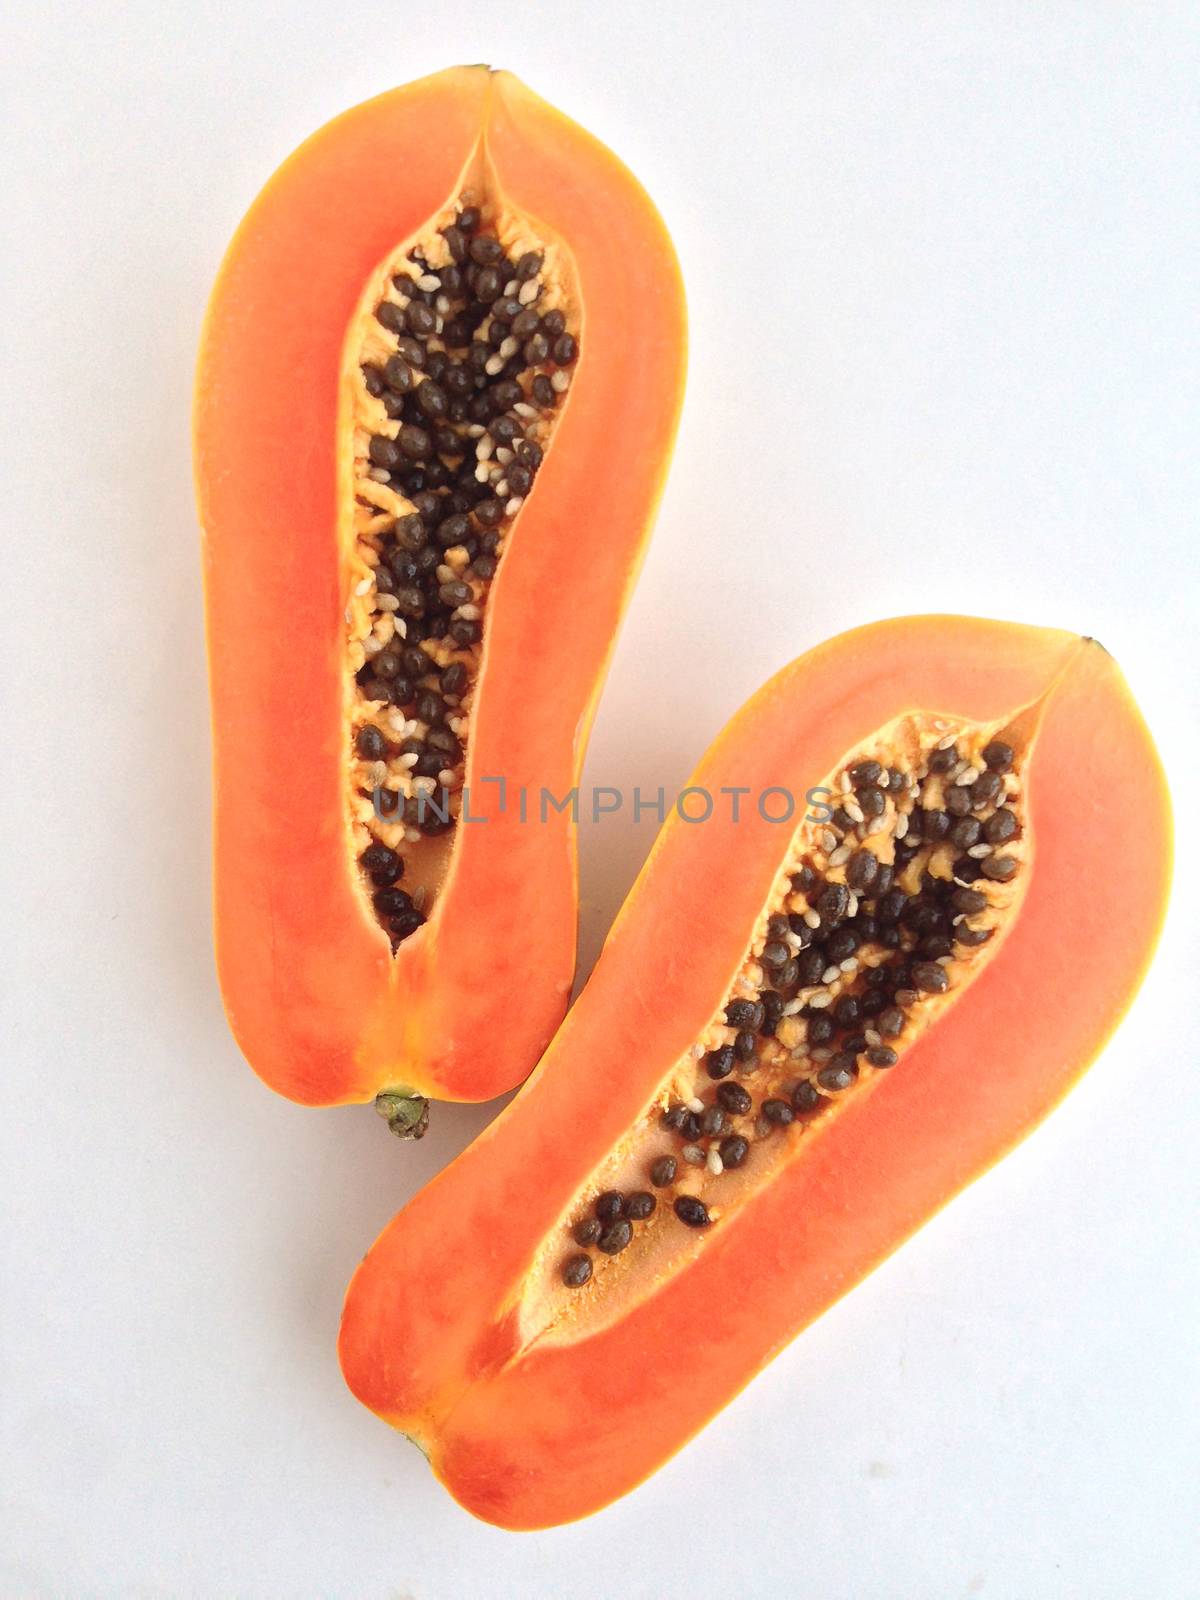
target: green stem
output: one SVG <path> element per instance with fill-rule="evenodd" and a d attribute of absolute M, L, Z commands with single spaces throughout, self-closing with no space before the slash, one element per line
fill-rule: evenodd
<path fill-rule="evenodd" d="M 425 1097 L 407 1089 L 394 1090 L 377 1094 L 375 1105 L 378 1114 L 385 1118 L 392 1133 L 401 1139 L 421 1139 L 427 1130 L 429 1115 L 429 1104 Z"/>

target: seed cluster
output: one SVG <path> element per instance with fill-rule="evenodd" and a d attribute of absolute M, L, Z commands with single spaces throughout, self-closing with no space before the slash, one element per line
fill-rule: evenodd
<path fill-rule="evenodd" d="M 801 1127 L 872 1073 L 891 1069 L 936 999 L 951 990 L 974 954 L 994 936 L 1010 897 L 1005 891 L 1020 871 L 1019 780 L 1014 749 L 1001 739 L 944 730 L 944 722 L 923 731 L 914 754 L 887 764 L 868 755 L 854 760 L 839 774 L 828 821 L 800 840 L 761 937 L 706 1039 L 692 1049 L 692 1093 L 665 1106 L 660 1119 L 673 1144 L 645 1166 L 649 1184 L 660 1191 L 686 1185 L 672 1200 L 673 1216 L 690 1228 L 706 1228 L 720 1212 L 693 1190 L 752 1160 L 755 1144 L 794 1125 Z M 574 1242 L 616 1254 L 633 1241 L 633 1224 L 657 1213 L 653 1194 L 606 1192 L 596 1202 L 595 1217 L 575 1226 Z M 593 1275 L 586 1249 L 567 1258 L 560 1274 L 567 1285 L 578 1288 Z"/>
<path fill-rule="evenodd" d="M 469 712 L 479 664 L 487 599 L 512 523 L 534 483 L 579 348 L 542 249 L 526 238 L 504 243 L 474 204 L 460 203 L 451 221 L 412 250 L 375 309 L 371 353 L 361 366 L 356 548 L 365 570 L 347 609 L 356 692 L 352 721 L 354 817 L 364 830 L 360 860 L 379 920 L 397 945 L 425 921 L 420 899 L 399 888 L 408 851 L 426 837 L 448 831 L 458 817 Z"/>

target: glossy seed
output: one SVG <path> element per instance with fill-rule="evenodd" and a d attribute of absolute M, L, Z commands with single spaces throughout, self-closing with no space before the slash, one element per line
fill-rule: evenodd
<path fill-rule="evenodd" d="M 728 1077 L 733 1070 L 736 1063 L 734 1048 L 730 1046 L 722 1046 L 708 1054 L 706 1061 L 706 1070 L 710 1079 L 717 1080 Z"/>
<path fill-rule="evenodd" d="M 590 1256 L 581 1252 L 568 1258 L 562 1269 L 562 1277 L 565 1284 L 570 1287 L 579 1287 L 584 1285 L 591 1279 L 593 1270 Z"/>
<path fill-rule="evenodd" d="M 709 1106 L 700 1114 L 700 1130 L 702 1135 L 706 1137 L 713 1137 L 723 1132 L 725 1125 L 725 1111 L 719 1106 Z"/>
<path fill-rule="evenodd" d="M 982 825 L 977 818 L 970 816 L 963 816 L 956 821 L 950 832 L 950 842 L 956 849 L 965 850 L 972 848 L 978 843 L 982 835 Z"/>
<path fill-rule="evenodd" d="M 372 436 L 368 446 L 368 457 L 373 465 L 390 472 L 401 466 L 405 457 L 397 441 L 384 436 Z"/>
<path fill-rule="evenodd" d="M 812 1083 L 807 1080 L 803 1080 L 796 1084 L 792 1091 L 791 1098 L 792 1107 L 797 1113 L 804 1114 L 817 1108 L 821 1103 L 821 1097 Z"/>
<path fill-rule="evenodd" d="M 390 356 L 384 365 L 383 374 L 387 387 L 398 394 L 408 394 L 413 388 L 415 379 L 412 365 L 401 355 L 397 353 Z"/>
<path fill-rule="evenodd" d="M 729 1135 L 720 1142 L 719 1152 L 724 1168 L 731 1169 L 736 1168 L 744 1163 L 748 1155 L 750 1146 L 748 1140 L 739 1135 Z"/>
<path fill-rule="evenodd" d="M 833 1017 L 838 1026 L 849 1029 L 856 1027 L 861 1019 L 861 1005 L 859 1000 L 856 996 L 849 994 L 843 994 L 836 1001 L 833 1007 Z"/>
<path fill-rule="evenodd" d="M 947 837 L 952 825 L 952 819 L 946 810 L 938 808 L 924 809 L 919 813 L 921 838 L 927 842 L 937 842 Z"/>
<path fill-rule="evenodd" d="M 951 905 L 958 912 L 968 915 L 974 915 L 986 909 L 988 903 L 987 898 L 981 891 L 961 887 L 956 889 L 951 898 Z"/>
<path fill-rule="evenodd" d="M 582 1246 L 587 1246 L 595 1243 L 603 1229 L 603 1225 L 596 1217 L 590 1217 L 579 1222 L 573 1230 L 573 1237 L 576 1243 Z"/>
<path fill-rule="evenodd" d="M 595 1216 L 603 1223 L 608 1223 L 620 1218 L 624 1214 L 625 1198 L 621 1192 L 613 1190 L 603 1192 L 597 1197 L 594 1207 Z"/>
<path fill-rule="evenodd" d="M 955 787 L 951 789 L 946 796 L 946 810 L 952 818 L 964 818 L 969 814 L 972 808 L 971 796 L 967 789 Z"/>
<path fill-rule="evenodd" d="M 686 1225 L 693 1228 L 707 1227 L 711 1220 L 706 1205 L 696 1197 L 688 1195 L 678 1196 L 674 1203 L 675 1215 Z"/>
<path fill-rule="evenodd" d="M 858 1069 L 852 1058 L 848 1059 L 836 1055 L 830 1062 L 820 1069 L 817 1075 L 817 1082 L 822 1088 L 831 1093 L 839 1093 L 849 1088 L 856 1081 Z"/>
<path fill-rule="evenodd" d="M 496 264 L 503 254 L 503 248 L 496 238 L 488 236 L 481 236 L 472 240 L 468 250 L 471 261 L 481 266 L 491 266 Z M 460 226 L 467 226 L 460 218 Z M 478 218 L 476 214 L 475 225 L 478 226 Z"/>
<path fill-rule="evenodd" d="M 359 729 L 355 742 L 356 752 L 361 759 L 374 761 L 381 759 L 385 754 L 387 746 L 386 740 L 380 729 L 371 724 L 367 724 Z"/>
<path fill-rule="evenodd" d="M 675 1157 L 671 1155 L 665 1155 L 656 1159 L 650 1169 L 649 1175 L 651 1183 L 658 1188 L 668 1187 L 674 1180 L 677 1172 L 677 1165 Z"/>
<path fill-rule="evenodd" d="M 405 325 L 409 333 L 415 338 L 422 339 L 426 338 L 435 331 L 437 323 L 436 315 L 430 307 L 420 300 L 414 300 L 409 303 L 405 315 Z"/>
<path fill-rule="evenodd" d="M 625 1214 L 631 1221 L 642 1221 L 646 1219 L 655 1211 L 657 1203 L 655 1196 L 647 1191 L 635 1191 L 627 1197 L 625 1208 Z"/>
<path fill-rule="evenodd" d="M 1018 870 L 1018 863 L 1015 857 L 992 855 L 981 862 L 981 871 L 983 876 L 991 881 L 1003 883 L 1010 881 L 1016 874 Z"/>
<path fill-rule="evenodd" d="M 414 424 L 407 424 L 401 428 L 397 442 L 402 455 L 413 461 L 427 460 L 432 451 L 432 442 L 429 434 L 425 429 Z"/>
<path fill-rule="evenodd" d="M 819 983 L 826 964 L 823 952 L 816 948 L 803 951 L 797 961 L 797 971 L 798 981 L 807 988 Z"/>
<path fill-rule="evenodd" d="M 743 1086 L 735 1082 L 727 1082 L 720 1083 L 717 1092 L 717 1098 L 724 1109 L 736 1115 L 745 1115 L 751 1110 L 753 1102 L 751 1096 Z"/>
<path fill-rule="evenodd" d="M 623 1218 L 611 1223 L 601 1234 L 597 1242 L 597 1248 L 606 1254 L 613 1255 L 620 1253 L 632 1240 L 633 1232 L 631 1223 Z"/>
<path fill-rule="evenodd" d="M 762 1115 L 768 1123 L 780 1126 L 788 1126 L 794 1119 L 794 1110 L 784 1099 L 770 1098 L 763 1101 L 761 1108 Z"/>
<path fill-rule="evenodd" d="M 982 751 L 982 758 L 987 768 L 996 773 L 1005 773 L 1011 768 L 1014 757 L 1014 750 L 1010 745 L 998 740 L 989 743 Z"/>
<path fill-rule="evenodd" d="M 843 925 L 827 938 L 824 947 L 824 953 L 831 963 L 842 963 L 852 956 L 860 947 L 859 935 L 852 926 Z"/>
<path fill-rule="evenodd" d="M 755 1056 L 757 1048 L 757 1037 L 755 1033 L 747 1029 L 739 1032 L 734 1039 L 733 1049 L 737 1060 L 744 1065 L 752 1060 Z"/>
<path fill-rule="evenodd" d="M 846 885 L 841 883 L 829 883 L 822 890 L 815 903 L 814 908 L 825 921 L 834 922 L 845 916 L 849 906 L 850 892 Z"/>
<path fill-rule="evenodd" d="M 988 770 L 979 776 L 970 786 L 970 795 L 973 807 L 978 809 L 990 804 L 999 796 L 1003 789 L 1003 784 L 999 774 Z"/>
<path fill-rule="evenodd" d="M 836 1031 L 836 1026 L 832 1018 L 822 1012 L 808 1018 L 806 1025 L 806 1035 L 807 1043 L 811 1046 L 821 1046 L 831 1041 Z"/>
<path fill-rule="evenodd" d="M 886 809 L 886 797 L 883 790 L 873 785 L 866 785 L 857 790 L 858 804 L 867 820 L 881 817 Z"/>
<path fill-rule="evenodd" d="M 401 332 L 405 325 L 405 315 L 404 308 L 391 301 L 384 300 L 376 307 L 375 316 L 382 326 L 395 333 Z"/>
<path fill-rule="evenodd" d="M 945 993 L 949 987 L 949 979 L 945 968 L 935 962 L 917 962 L 912 969 L 912 980 L 915 987 L 924 993 Z"/>
<path fill-rule="evenodd" d="M 740 1029 L 745 1028 L 755 1029 L 762 1024 L 763 1010 L 761 1002 L 744 999 L 734 999 L 725 1006 L 725 1021 L 729 1026 Z"/>
<path fill-rule="evenodd" d="M 1016 814 L 1006 808 L 1000 808 L 987 819 L 983 827 L 984 838 L 991 844 L 1002 844 L 1014 837 L 1018 830 Z"/>
<path fill-rule="evenodd" d="M 870 889 L 877 878 L 879 865 L 878 859 L 870 849 L 860 848 L 851 855 L 846 867 L 846 882 L 850 888 L 860 893 L 864 893 Z"/>
<path fill-rule="evenodd" d="M 460 662 L 454 662 L 443 671 L 439 680 L 439 688 L 444 695 L 459 696 L 468 684 L 468 675 L 466 667 Z"/>
<path fill-rule="evenodd" d="M 377 887 L 389 887 L 402 877 L 404 868 L 403 859 L 398 853 L 379 841 L 368 847 L 359 857 L 360 864 Z"/>

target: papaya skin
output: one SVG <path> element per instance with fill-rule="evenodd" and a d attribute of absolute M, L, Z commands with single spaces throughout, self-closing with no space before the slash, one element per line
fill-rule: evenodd
<path fill-rule="evenodd" d="M 739 825 L 719 813 L 702 828 L 668 819 L 611 933 L 591 978 L 526 1088 L 481 1137 L 391 1222 L 361 1264 L 347 1292 L 339 1348 L 345 1378 L 358 1399 L 420 1443 L 442 1483 L 472 1513 L 509 1529 L 532 1529 L 579 1519 L 629 1491 L 678 1450 L 784 1346 L 1025 1136 L 1060 1102 L 1109 1039 L 1148 967 L 1164 916 L 1170 878 L 1171 818 L 1163 774 L 1148 732 L 1114 661 L 1097 643 L 1064 633 L 967 618 L 931 616 L 881 622 L 838 637 L 781 671 L 729 723 L 690 781 L 715 793 L 722 785 L 781 786 L 802 794 L 872 730 L 917 707 L 986 723 L 1034 706 L 1037 728 L 1025 769 L 1032 849 L 1027 882 L 1012 924 L 975 980 L 867 1093 L 849 1095 L 823 1131 L 702 1239 L 684 1263 L 622 1302 L 619 1276 L 597 1326 L 568 1309 L 549 1337 L 521 1337 L 531 1267 L 588 1176 L 641 1112 L 664 1074 L 720 1003 L 780 864 L 784 832 L 745 812 Z M 664 963 L 662 952 L 679 929 L 704 928 L 684 963 Z"/>
<path fill-rule="evenodd" d="M 276 172 L 240 226 L 216 282 L 202 338 L 195 398 L 195 466 L 203 545 L 214 755 L 214 915 L 218 973 L 230 1026 L 249 1063 L 274 1090 L 309 1105 L 367 1101 L 386 1091 L 407 1099 L 416 1125 L 422 1097 L 483 1101 L 524 1079 L 567 1008 L 575 961 L 577 886 L 575 826 L 567 811 L 524 825 L 504 792 L 566 793 L 577 780 L 601 684 L 663 485 L 682 399 L 686 341 L 683 293 L 671 240 L 647 195 L 613 154 L 508 74 L 467 66 L 430 77 L 357 106 L 316 133 Z M 564 242 L 582 321 L 579 361 L 537 484 L 516 518 L 490 598 L 466 760 L 473 826 L 458 825 L 429 921 L 395 953 L 372 915 L 346 824 L 346 524 L 349 444 L 344 438 L 345 386 L 357 365 L 346 339 L 373 273 L 469 184 Z"/>

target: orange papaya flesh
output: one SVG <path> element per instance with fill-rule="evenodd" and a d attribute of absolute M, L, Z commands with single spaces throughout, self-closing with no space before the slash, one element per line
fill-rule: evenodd
<path fill-rule="evenodd" d="M 784 669 L 735 717 L 702 761 L 691 785 L 712 796 L 737 786 L 748 792 L 736 822 L 727 803 L 700 826 L 669 818 L 612 930 L 592 977 L 527 1086 L 482 1137 L 394 1219 L 364 1259 L 347 1292 L 339 1348 L 347 1384 L 368 1407 L 418 1441 L 449 1491 L 479 1517 L 515 1529 L 554 1525 L 595 1511 L 635 1486 L 704 1425 L 778 1350 L 1022 1138 L 1062 1099 L 1109 1037 L 1147 969 L 1163 916 L 1170 872 L 1170 811 L 1152 740 L 1113 660 L 1097 643 L 1059 632 L 959 617 L 915 617 L 872 625 L 835 639 Z M 799 827 L 768 822 L 755 796 L 814 792 Z"/>
<path fill-rule="evenodd" d="M 204 550 L 214 745 L 215 917 L 219 978 L 232 1029 L 251 1064 L 274 1089 L 308 1104 L 379 1100 L 399 1133 L 424 1129 L 423 1095 L 477 1101 L 506 1091 L 525 1076 L 563 1016 L 573 975 L 577 890 L 573 817 L 550 806 L 530 825 L 516 797 L 565 796 L 577 778 L 603 674 L 643 551 L 678 420 L 685 360 L 684 300 L 671 241 L 645 192 L 610 152 L 508 74 L 461 67 L 359 105 L 317 133 L 278 170 L 242 223 L 221 270 L 206 319 L 197 378 L 194 451 Z"/>

